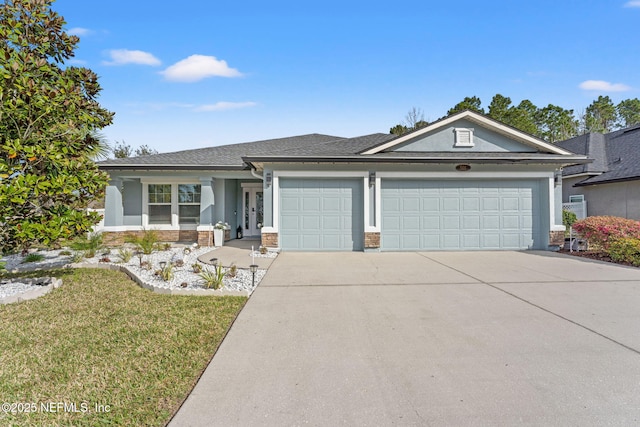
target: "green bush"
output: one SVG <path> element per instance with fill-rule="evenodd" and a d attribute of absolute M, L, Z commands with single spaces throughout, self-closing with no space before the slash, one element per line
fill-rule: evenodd
<path fill-rule="evenodd" d="M 636 238 L 622 238 L 614 240 L 609 244 L 608 253 L 613 261 L 629 263 L 635 266 L 640 266 L 640 239 Z"/>
<path fill-rule="evenodd" d="M 86 258 L 91 258 L 95 256 L 97 251 L 99 251 L 103 246 L 103 237 L 101 233 L 92 233 L 87 236 L 77 237 L 70 245 L 71 248 L 77 251 L 83 251 Z"/>
<path fill-rule="evenodd" d="M 562 217 L 563 225 L 568 228 L 567 229 L 573 225 L 577 220 L 577 217 L 575 213 L 566 209 L 562 211 Z"/>
<path fill-rule="evenodd" d="M 125 242 L 135 245 L 138 250 L 144 254 L 151 254 L 153 251 L 158 249 L 159 244 L 159 240 L 158 233 L 154 230 L 144 230 L 141 238 L 136 235 L 130 235 L 125 238 Z"/>
<path fill-rule="evenodd" d="M 640 222 L 633 220 L 618 217 L 606 216 L 593 216 L 577 221 L 573 225 L 573 229 L 589 241 L 589 245 L 593 245 L 607 251 L 611 242 L 625 238 L 640 238 Z"/>

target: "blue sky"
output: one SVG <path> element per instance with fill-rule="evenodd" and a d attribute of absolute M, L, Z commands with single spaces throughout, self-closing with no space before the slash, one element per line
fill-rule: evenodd
<path fill-rule="evenodd" d="M 527 98 L 540 107 L 550 103 L 580 111 L 600 95 L 609 95 L 615 102 L 640 96 L 640 0 L 562 1 L 476 1 L 437 2 L 408 0 L 401 2 L 330 0 L 317 1 L 225 2 L 197 0 L 178 2 L 57 0 L 52 7 L 67 20 L 67 29 L 82 38 L 73 62 L 98 72 L 103 91 L 99 102 L 116 113 L 114 124 L 102 132 L 110 142 L 123 140 L 134 147 L 146 144 L 163 152 L 311 133 L 321 133 L 348 137 L 388 131 L 413 107 L 421 108 L 427 120 L 437 120 L 466 96 L 479 96 L 486 107 L 495 93 L 511 97 L 515 104 Z"/>

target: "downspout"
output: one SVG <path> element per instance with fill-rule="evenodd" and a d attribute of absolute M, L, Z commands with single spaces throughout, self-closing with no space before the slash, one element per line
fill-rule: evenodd
<path fill-rule="evenodd" d="M 250 170 L 251 175 L 258 179 L 264 181 L 264 176 L 262 175 L 257 174 L 257 173 L 256 169 L 252 167 Z"/>

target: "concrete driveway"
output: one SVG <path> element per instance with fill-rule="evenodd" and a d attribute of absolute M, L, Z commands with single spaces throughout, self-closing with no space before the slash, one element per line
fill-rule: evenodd
<path fill-rule="evenodd" d="M 241 313 L 196 388 L 169 425 L 175 426 L 322 425 L 617 425 L 624 426 L 640 424 L 640 270 L 543 252 L 431 252 L 423 253 L 281 253 Z"/>

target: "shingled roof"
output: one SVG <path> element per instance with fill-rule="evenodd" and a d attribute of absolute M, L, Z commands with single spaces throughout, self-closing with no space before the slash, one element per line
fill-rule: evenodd
<path fill-rule="evenodd" d="M 315 145 L 340 141 L 346 139 L 341 137 L 319 134 L 309 134 L 297 136 L 234 144 L 187 150 L 151 155 L 101 161 L 97 164 L 103 169 L 164 167 L 175 168 L 208 167 L 212 169 L 245 169 L 246 165 L 241 158 L 248 155 L 271 155 L 293 150 L 312 150 Z"/>
<path fill-rule="evenodd" d="M 584 174 L 590 175 L 574 186 L 583 186 L 640 179 L 640 125 L 630 127 L 606 134 L 591 133 L 556 143 L 560 146 L 575 153 L 587 155 L 594 160 L 592 164 L 585 164 L 566 167 L 563 171 L 563 176 L 567 177 Z"/>

